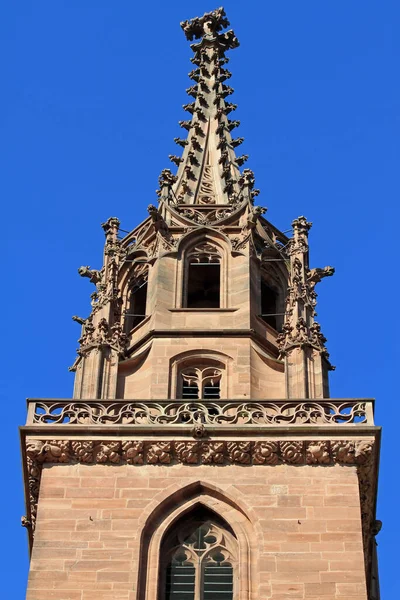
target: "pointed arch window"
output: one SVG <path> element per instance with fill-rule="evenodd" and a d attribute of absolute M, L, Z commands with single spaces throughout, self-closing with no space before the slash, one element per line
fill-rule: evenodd
<path fill-rule="evenodd" d="M 206 509 L 199 509 L 190 516 L 182 518 L 166 535 L 161 547 L 160 562 L 162 571 L 160 581 L 159 600 L 233 600 L 237 575 L 237 540 L 232 530 L 224 520 Z"/>
<path fill-rule="evenodd" d="M 184 295 L 185 300 L 184 304 L 186 308 L 219 308 L 221 304 L 221 257 L 215 245 L 208 242 L 205 242 L 193 248 L 189 253 L 187 257 L 186 270 L 186 277 Z"/>
<path fill-rule="evenodd" d="M 146 316 L 147 293 L 148 279 L 148 269 L 147 265 L 140 264 L 135 266 L 133 274 L 129 282 L 127 302 L 125 312 L 125 318 L 124 327 L 127 334 L 144 320 Z"/>

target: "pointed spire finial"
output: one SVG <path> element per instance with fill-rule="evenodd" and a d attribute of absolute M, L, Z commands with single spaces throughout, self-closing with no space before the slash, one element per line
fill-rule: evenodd
<path fill-rule="evenodd" d="M 242 136 L 232 140 L 231 131 L 241 123 L 237 120 L 229 120 L 227 115 L 236 109 L 237 105 L 226 101 L 227 97 L 233 94 L 233 88 L 224 82 L 231 77 L 231 73 L 224 67 L 229 60 L 224 54 L 229 50 L 237 47 L 239 43 L 233 31 L 225 29 L 230 25 L 224 9 L 221 7 L 198 17 L 180 23 L 187 39 L 192 42 L 191 46 L 195 56 L 190 60 L 197 66 L 189 74 L 192 83 L 185 92 L 195 100 L 182 106 L 184 110 L 190 113 L 191 119 L 179 121 L 179 125 L 188 132 L 186 141 L 176 137 L 175 142 L 183 148 L 182 158 L 171 154 L 169 159 L 178 166 L 176 181 L 172 187 L 172 193 L 169 197 L 169 203 L 174 205 L 177 197 L 181 205 L 203 203 L 207 196 L 207 204 L 228 205 L 236 205 L 247 200 L 251 201 L 258 191 L 248 187 L 246 192 L 239 183 L 241 176 L 239 168 L 246 160 L 247 156 L 236 158 L 235 148 L 244 141 Z M 212 194 L 206 191 L 210 189 L 214 190 Z"/>
<path fill-rule="evenodd" d="M 206 35 L 210 35 L 223 29 L 230 25 L 223 7 L 221 7 L 205 14 L 201 17 L 197 17 L 181 22 L 181 26 L 188 41 L 192 41 L 194 39 L 198 39 Z"/>

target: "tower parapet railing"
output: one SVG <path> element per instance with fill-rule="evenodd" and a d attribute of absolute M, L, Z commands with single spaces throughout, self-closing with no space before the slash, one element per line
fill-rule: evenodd
<path fill-rule="evenodd" d="M 185 429 L 189 426 L 203 425 L 208 428 L 227 431 L 233 426 L 236 434 L 239 426 L 244 432 L 262 428 L 303 427 L 322 426 L 349 427 L 374 426 L 374 399 L 330 399 L 224 400 L 126 400 L 105 400 L 97 399 L 89 400 L 53 399 L 28 399 L 28 412 L 26 425 L 42 430 L 50 426 L 63 429 L 104 426 L 115 427 L 138 431 L 160 431 Z"/>

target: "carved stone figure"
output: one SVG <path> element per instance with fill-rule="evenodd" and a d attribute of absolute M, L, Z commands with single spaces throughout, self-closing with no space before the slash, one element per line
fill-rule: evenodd
<path fill-rule="evenodd" d="M 259 206 L 254 206 L 250 211 L 247 217 L 247 228 L 250 229 L 254 229 L 261 215 L 265 213 L 267 209 Z"/>
<path fill-rule="evenodd" d="M 321 269 L 322 268 L 314 268 L 308 271 L 307 274 L 307 281 L 310 283 L 314 284 L 314 285 L 319 282 L 325 277 L 332 276 L 336 270 L 332 267 L 328 266 Z"/>
<path fill-rule="evenodd" d="M 150 204 L 147 209 L 156 230 L 162 234 L 167 234 L 168 232 L 168 227 L 165 221 L 158 211 L 156 207 L 155 206 Z"/>
<path fill-rule="evenodd" d="M 97 284 L 101 281 L 101 271 L 92 269 L 88 266 L 81 266 L 78 270 L 79 276 L 89 278 L 92 283 Z"/>

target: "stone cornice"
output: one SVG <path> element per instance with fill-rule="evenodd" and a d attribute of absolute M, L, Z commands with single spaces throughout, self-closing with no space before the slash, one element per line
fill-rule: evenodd
<path fill-rule="evenodd" d="M 150 340 L 160 338 L 181 338 L 181 336 L 199 338 L 209 337 L 230 338 L 249 338 L 261 346 L 267 352 L 271 353 L 271 358 L 279 356 L 278 348 L 273 344 L 264 338 L 252 328 L 240 329 L 235 328 L 217 329 L 208 330 L 191 328 L 183 329 L 153 329 L 147 332 L 145 336 L 126 349 L 126 356 L 128 357 L 139 348 L 145 344 Z"/>

